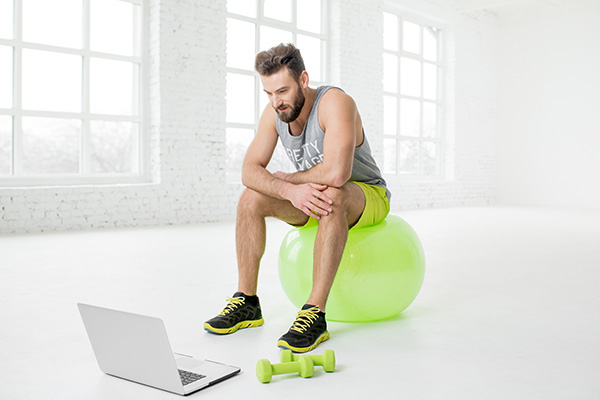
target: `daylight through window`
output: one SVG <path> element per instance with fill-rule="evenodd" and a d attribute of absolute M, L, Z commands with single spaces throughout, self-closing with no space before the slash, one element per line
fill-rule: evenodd
<path fill-rule="evenodd" d="M 436 27 L 406 19 L 401 15 L 385 12 L 384 17 L 383 57 L 384 121 L 384 173 L 403 176 L 436 177 L 441 175 L 443 140 L 441 119 L 443 107 L 441 92 L 442 63 L 441 56 L 441 31 Z"/>
<path fill-rule="evenodd" d="M 50 179 L 62 182 L 80 182 L 82 177 L 93 183 L 95 178 L 115 178 L 138 177 L 144 172 L 142 148 L 144 127 L 142 99 L 143 53 L 143 0 L 0 0 L 0 181 L 7 182 Z"/>
<path fill-rule="evenodd" d="M 325 80 L 325 50 L 326 38 L 324 26 L 325 21 L 323 0 L 227 0 L 227 68 L 226 115 L 227 127 L 226 138 L 227 160 L 227 179 L 231 182 L 239 182 L 244 154 L 256 131 L 260 115 L 268 103 L 268 99 L 254 70 L 254 58 L 258 52 L 282 43 L 292 42 L 301 50 L 312 87 L 322 84 Z M 278 145 L 268 170 L 291 171 L 291 165 L 282 148 Z"/>

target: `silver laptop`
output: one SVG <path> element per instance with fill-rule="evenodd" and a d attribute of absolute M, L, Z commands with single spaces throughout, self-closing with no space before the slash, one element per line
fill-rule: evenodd
<path fill-rule="evenodd" d="M 240 368 L 206 360 L 200 360 L 181 354 L 173 353 L 169 342 L 164 324 L 161 319 L 78 303 L 78 307 L 100 368 L 106 374 L 182 395 L 186 395 L 228 378 L 240 372 Z"/>

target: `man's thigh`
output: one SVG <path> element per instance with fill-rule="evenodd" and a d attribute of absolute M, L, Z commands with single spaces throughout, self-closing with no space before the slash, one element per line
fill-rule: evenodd
<path fill-rule="evenodd" d="M 239 201 L 252 211 L 257 212 L 267 217 L 274 217 L 292 225 L 299 226 L 303 225 L 308 221 L 309 217 L 300 210 L 293 206 L 290 201 L 276 198 L 262 193 L 246 187 Z"/>

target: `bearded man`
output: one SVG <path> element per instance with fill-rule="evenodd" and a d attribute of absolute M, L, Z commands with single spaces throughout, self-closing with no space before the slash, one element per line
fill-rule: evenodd
<path fill-rule="evenodd" d="M 256 134 L 245 155 L 242 170 L 242 182 L 245 187 L 238 204 L 236 226 L 236 246 L 238 269 L 238 284 L 237 291 L 220 314 L 204 323 L 206 331 L 218 334 L 230 334 L 242 328 L 262 326 L 264 321 L 257 293 L 259 268 L 266 241 L 265 217 L 275 217 L 297 227 L 318 224 L 318 232 L 315 240 L 312 291 L 288 332 L 279 338 L 277 346 L 297 352 L 311 351 L 320 343 L 330 338 L 325 317 L 327 299 L 342 257 L 349 230 L 372 225 L 382 221 L 389 212 L 390 193 L 371 152 L 355 102 L 350 96 L 335 86 L 321 86 L 315 89 L 309 87 L 309 77 L 299 50 L 293 44 L 282 44 L 257 54 L 254 65 L 270 103 L 263 111 Z M 297 172 L 287 173 L 279 171 L 272 173 L 266 169 L 276 147 L 279 139 Z"/>

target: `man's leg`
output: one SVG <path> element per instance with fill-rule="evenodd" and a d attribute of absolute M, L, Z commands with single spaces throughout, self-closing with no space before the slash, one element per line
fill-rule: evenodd
<path fill-rule="evenodd" d="M 261 326 L 264 322 L 258 298 L 256 294 L 259 268 L 261 259 L 265 250 L 266 236 L 265 218 L 269 216 L 275 217 L 295 225 L 301 225 L 307 222 L 308 218 L 302 211 L 296 209 L 290 202 L 274 198 L 246 188 L 239 199 L 236 226 L 236 245 L 238 264 L 238 291 L 228 300 L 228 304 L 220 314 L 204 323 L 204 329 L 210 332 L 220 334 L 228 334 L 244 328 Z"/>
<path fill-rule="evenodd" d="M 312 291 L 305 305 L 298 315 L 290 330 L 278 340 L 278 346 L 287 349 L 298 352 L 307 352 L 312 350 L 320 343 L 329 339 L 325 317 L 325 308 L 328 296 L 340 263 L 347 239 L 349 227 L 354 225 L 360 218 L 365 207 L 365 197 L 361 188 L 355 184 L 350 182 L 339 188 L 329 188 L 324 191 L 333 201 L 332 207 L 333 211 L 326 216 L 321 216 L 315 243 L 313 270 L 313 286 Z"/>
<path fill-rule="evenodd" d="M 266 230 L 265 217 L 275 217 L 293 225 L 302 225 L 307 222 L 308 216 L 296 208 L 288 201 L 274 198 L 250 189 L 245 189 L 240 198 L 237 211 L 236 230 L 236 246 L 238 266 L 238 291 L 248 295 L 256 295 L 260 261 L 264 253 L 266 240 Z"/>
<path fill-rule="evenodd" d="M 354 225 L 359 220 L 365 207 L 365 197 L 361 188 L 354 183 L 348 182 L 340 188 L 327 188 L 326 193 L 333 201 L 333 212 L 326 216 L 321 217 L 315 242 L 313 270 L 313 288 L 307 303 L 318 306 L 321 311 L 325 312 L 326 302 L 343 254 L 348 235 L 349 227 Z"/>

